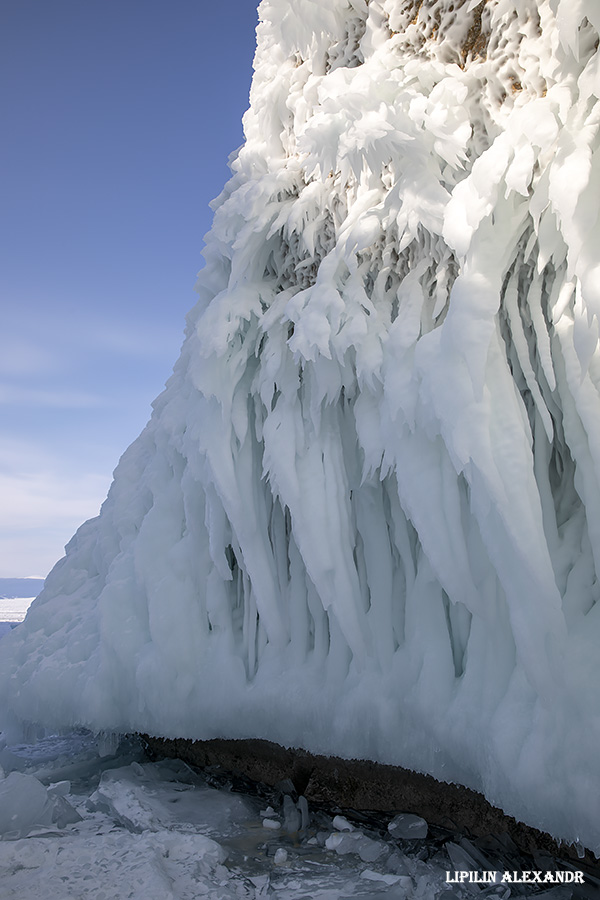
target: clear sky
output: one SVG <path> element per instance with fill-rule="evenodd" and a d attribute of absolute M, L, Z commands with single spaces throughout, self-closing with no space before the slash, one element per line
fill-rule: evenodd
<path fill-rule="evenodd" d="M 0 150 L 0 576 L 46 575 L 80 522 L 97 514 L 120 454 L 142 429 L 180 351 L 185 314 L 195 303 L 193 286 L 202 263 L 203 236 L 211 225 L 210 199 L 219 194 L 228 176 L 227 156 L 243 142 L 241 119 L 248 102 L 259 0 L 4 0 L 0 7 L 0 114 L 3 135 Z"/>

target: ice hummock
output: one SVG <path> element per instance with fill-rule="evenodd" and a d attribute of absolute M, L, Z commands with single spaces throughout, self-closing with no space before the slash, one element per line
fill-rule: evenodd
<path fill-rule="evenodd" d="M 80 528 L 22 624 L 1 640 L 0 689 L 14 716 L 44 725 L 195 738 L 260 737 L 318 752 L 396 763 L 480 790 L 505 811 L 560 838 L 600 850 L 600 762 L 600 602 L 599 204 L 600 18 L 595 0 L 491 0 L 487 3 L 397 0 L 262 0 L 246 142 L 232 162 L 232 176 L 218 200 L 182 354 L 145 430 L 122 457 L 101 515 Z"/>

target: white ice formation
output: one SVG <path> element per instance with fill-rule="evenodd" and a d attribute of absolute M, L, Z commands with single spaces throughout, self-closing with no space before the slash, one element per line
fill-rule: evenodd
<path fill-rule="evenodd" d="M 478 789 L 508 813 L 563 838 L 600 850 L 600 397 L 600 157 L 600 4 L 593 0 L 263 0 L 245 144 L 232 162 L 232 177 L 216 202 L 199 289 L 179 361 L 147 427 L 122 458 L 100 517 L 81 526 L 23 624 L 2 640 L 0 688 L 17 716 L 37 723 L 196 738 L 261 737 L 318 752 L 397 763 Z"/>

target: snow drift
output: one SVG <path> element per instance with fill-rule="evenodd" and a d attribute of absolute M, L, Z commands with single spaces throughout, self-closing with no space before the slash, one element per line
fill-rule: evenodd
<path fill-rule="evenodd" d="M 599 217 L 600 11 L 596 0 L 295 0 L 263 0 L 245 144 L 231 163 L 232 177 L 214 206 L 215 217 L 181 356 L 144 432 L 122 457 L 100 517 L 81 526 L 22 625 L 2 641 L 0 690 L 17 717 L 38 723 L 191 738 L 261 737 L 318 752 L 397 763 L 478 789 L 508 813 L 559 836 L 600 850 L 600 652 L 600 353 L 600 222 Z"/>

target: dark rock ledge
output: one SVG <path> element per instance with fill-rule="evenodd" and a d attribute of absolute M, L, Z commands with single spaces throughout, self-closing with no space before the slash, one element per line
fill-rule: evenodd
<path fill-rule="evenodd" d="M 315 755 L 301 749 L 288 749 L 266 740 L 254 739 L 237 740 L 217 739 L 201 741 L 161 738 L 141 735 L 151 758 L 178 758 L 199 768 L 218 766 L 225 772 L 274 787 L 289 779 L 299 795 L 304 795 L 309 802 L 347 809 L 413 813 L 421 816 L 430 824 L 474 838 L 507 834 L 522 852 L 532 854 L 541 851 L 552 856 L 568 860 L 578 868 L 600 878 L 600 860 L 587 849 L 582 857 L 572 845 L 556 842 L 550 835 L 522 823 L 493 806 L 479 793 L 462 786 L 440 782 L 432 777 L 399 767 L 362 760 L 351 760 Z"/>

